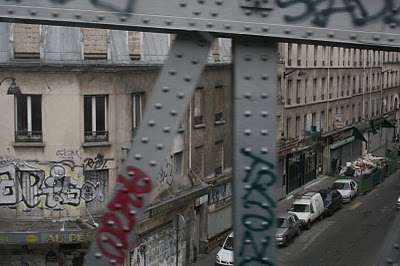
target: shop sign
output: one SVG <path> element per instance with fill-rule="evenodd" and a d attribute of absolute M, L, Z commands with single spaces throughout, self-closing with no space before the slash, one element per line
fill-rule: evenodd
<path fill-rule="evenodd" d="M 335 114 L 335 128 L 343 128 L 344 124 L 344 118 L 343 114 Z"/>
<path fill-rule="evenodd" d="M 25 244 L 30 243 L 28 244 L 43 243 L 64 243 L 68 244 L 72 243 L 89 242 L 95 240 L 95 230 L 85 230 L 83 231 L 79 231 L 57 232 L 48 232 L 10 233 L 0 233 L 0 244 Z"/>

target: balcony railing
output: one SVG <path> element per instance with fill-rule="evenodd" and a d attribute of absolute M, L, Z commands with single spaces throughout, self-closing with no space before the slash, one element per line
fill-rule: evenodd
<path fill-rule="evenodd" d="M 101 142 L 108 141 L 109 139 L 108 135 L 108 131 L 85 131 L 84 134 L 84 141 L 87 142 Z"/>
<path fill-rule="evenodd" d="M 15 134 L 15 141 L 18 142 L 43 142 L 43 140 L 42 131 L 16 131 Z"/>

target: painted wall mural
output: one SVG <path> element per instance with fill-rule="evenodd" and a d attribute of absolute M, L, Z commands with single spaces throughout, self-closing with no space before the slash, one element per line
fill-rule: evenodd
<path fill-rule="evenodd" d="M 87 178 L 84 174 L 84 167 L 81 165 L 75 165 L 73 161 L 68 160 L 64 160 L 59 162 L 52 162 L 46 163 L 34 161 L 19 161 L 0 164 L 0 206 L 12 208 L 15 208 L 17 204 L 23 203 L 27 209 L 38 208 L 45 208 L 55 210 L 62 210 L 67 206 L 78 206 L 84 202 L 89 203 L 95 201 L 104 201 L 105 197 L 105 192 L 106 180 L 87 172 Z"/>

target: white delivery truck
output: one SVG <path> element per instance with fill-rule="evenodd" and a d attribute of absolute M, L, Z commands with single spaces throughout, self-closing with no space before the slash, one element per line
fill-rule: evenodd
<path fill-rule="evenodd" d="M 323 217 L 324 207 L 323 201 L 320 193 L 316 192 L 306 192 L 306 193 L 296 196 L 294 201 L 290 209 L 288 209 L 289 213 L 293 213 L 297 215 L 301 222 L 302 226 L 309 230 L 311 227 L 311 225 L 318 217 L 321 221 Z"/>

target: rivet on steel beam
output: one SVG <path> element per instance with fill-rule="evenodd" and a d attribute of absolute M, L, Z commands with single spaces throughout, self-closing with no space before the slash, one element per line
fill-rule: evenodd
<path fill-rule="evenodd" d="M 268 135 L 269 131 L 265 129 L 263 131 L 262 129 L 260 133 L 262 133 L 260 134 L 264 136 Z"/>
<path fill-rule="evenodd" d="M 163 130 L 165 133 L 169 133 L 171 130 L 171 128 L 169 127 L 164 127 Z"/>
<path fill-rule="evenodd" d="M 167 25 L 171 25 L 173 23 L 172 20 L 166 20 L 165 23 Z"/>
<path fill-rule="evenodd" d="M 244 171 L 247 172 L 251 171 L 252 168 L 249 166 L 245 166 Z"/>
<path fill-rule="evenodd" d="M 201 15 L 201 12 L 198 10 L 193 10 L 193 14 L 197 16 Z"/>
<path fill-rule="evenodd" d="M 226 29 L 231 29 L 231 25 L 229 24 L 225 24 L 224 27 Z"/>
<path fill-rule="evenodd" d="M 399 244 L 395 243 L 394 245 L 393 243 L 393 248 L 398 249 L 399 249 Z"/>
<path fill-rule="evenodd" d="M 253 12 L 249 10 L 245 10 L 244 14 L 245 12 L 245 15 L 250 16 L 252 13 Z"/>
<path fill-rule="evenodd" d="M 395 41 L 394 40 L 394 38 L 392 37 L 388 37 L 388 41 L 391 42 Z"/>
<path fill-rule="evenodd" d="M 387 265 L 388 264 L 393 264 L 393 263 L 392 259 L 388 258 L 386 260 Z"/>
<path fill-rule="evenodd" d="M 130 230 L 131 229 L 127 226 L 124 226 L 123 229 L 124 232 L 129 232 Z"/>
<path fill-rule="evenodd" d="M 102 242 L 108 242 L 109 238 L 105 236 L 102 236 L 101 239 Z"/>
<path fill-rule="evenodd" d="M 110 264 L 112 265 L 116 265 L 117 263 L 115 259 L 111 259 L 113 260 L 110 260 Z"/>
<path fill-rule="evenodd" d="M 267 117 L 269 115 L 268 111 L 262 111 L 261 114 L 262 117 Z"/>
<path fill-rule="evenodd" d="M 35 10 L 30 10 L 29 13 L 33 16 L 35 16 L 37 13 L 37 11 Z"/>
<path fill-rule="evenodd" d="M 177 111 L 173 109 L 173 110 L 170 111 L 170 113 L 172 116 L 176 116 L 177 115 Z"/>
<path fill-rule="evenodd" d="M 305 33 L 309 36 L 312 36 L 314 34 L 313 31 L 309 30 Z"/>
<path fill-rule="evenodd" d="M 149 139 L 147 137 L 143 137 L 141 141 L 143 142 L 141 143 L 148 143 Z"/>
<path fill-rule="evenodd" d="M 163 107 L 161 103 L 156 103 L 155 106 L 156 109 L 162 109 L 162 107 Z"/>
<path fill-rule="evenodd" d="M 246 80 L 250 80 L 251 79 L 251 75 L 247 74 L 245 75 L 244 76 L 245 81 Z"/>
<path fill-rule="evenodd" d="M 223 1 L 222 0 L 218 0 L 214 3 L 216 3 L 216 5 L 222 5 L 223 3 Z"/>
<path fill-rule="evenodd" d="M 263 244 L 268 243 L 268 240 L 264 239 L 261 240 L 261 241 Z"/>
<path fill-rule="evenodd" d="M 261 261 L 268 262 L 269 260 L 269 259 L 265 257 L 261 259 L 263 260 Z"/>
<path fill-rule="evenodd" d="M 193 21 L 191 21 L 187 24 L 189 24 L 189 26 L 195 26 L 197 24 Z"/>
<path fill-rule="evenodd" d="M 269 95 L 267 94 L 269 93 L 262 93 L 261 96 L 262 99 L 267 99 Z"/>
<path fill-rule="evenodd" d="M 176 74 L 176 70 L 172 69 L 170 70 L 169 71 L 170 76 L 171 75 L 175 75 Z"/>
<path fill-rule="evenodd" d="M 148 123 L 149 126 L 152 127 L 155 125 L 155 121 L 153 120 L 149 120 Z"/>
<path fill-rule="evenodd" d="M 129 213 L 131 216 L 135 216 L 136 215 L 136 211 L 134 210 L 130 210 Z"/>
<path fill-rule="evenodd" d="M 209 28 L 212 28 L 214 26 L 213 23 L 209 22 L 205 25 Z"/>
<path fill-rule="evenodd" d="M 253 113 L 249 110 L 247 110 L 244 112 L 244 116 L 246 117 L 250 117 L 252 114 Z"/>
<path fill-rule="evenodd" d="M 135 156 L 134 156 L 136 160 L 140 160 L 142 157 L 142 155 L 140 154 L 135 154 Z"/>
<path fill-rule="evenodd" d="M 269 223 L 264 221 L 260 223 L 262 224 L 261 225 L 264 227 L 268 227 Z"/>
<path fill-rule="evenodd" d="M 14 12 L 14 10 L 12 9 L 8 9 L 7 12 L 9 14 L 13 14 Z"/>
<path fill-rule="evenodd" d="M 182 7 L 186 7 L 187 3 L 184 1 L 182 1 L 178 4 Z"/>
<path fill-rule="evenodd" d="M 110 225 L 114 225 L 116 223 L 114 221 L 110 220 L 106 222 L 108 223 L 106 224 Z"/>
<path fill-rule="evenodd" d="M 133 171 L 128 171 L 128 175 L 131 177 L 133 177 L 135 174 L 135 172 Z"/>
<path fill-rule="evenodd" d="M 266 11 L 262 11 L 261 14 L 262 17 L 267 17 L 269 14 L 270 13 Z"/>
<path fill-rule="evenodd" d="M 155 167 L 157 165 L 156 161 L 153 160 L 149 162 L 149 165 L 153 167 Z"/>
<path fill-rule="evenodd" d="M 79 14 L 75 14 L 74 16 L 76 19 L 80 19 L 82 17 L 81 14 L 77 13 Z"/>
<path fill-rule="evenodd" d="M 244 132 L 245 135 L 250 136 L 252 132 L 251 129 L 245 129 Z"/>
<path fill-rule="evenodd" d="M 373 38 L 375 41 L 379 41 L 380 40 L 380 36 L 378 35 L 374 35 Z"/>
<path fill-rule="evenodd" d="M 333 32 L 329 32 L 328 35 L 328 37 L 332 38 L 335 37 L 335 33 Z"/>
<path fill-rule="evenodd" d="M 252 188 L 252 186 L 250 185 L 246 185 L 243 187 L 247 190 L 251 190 Z"/>
<path fill-rule="evenodd" d="M 263 147 L 262 149 L 261 147 L 261 153 L 263 154 L 267 154 L 269 150 L 268 149 L 267 147 Z"/>
<path fill-rule="evenodd" d="M 53 12 L 52 15 L 54 17 L 58 17 L 59 15 L 59 13 L 57 12 Z"/>
<path fill-rule="evenodd" d="M 201 4 L 205 3 L 205 0 L 198 0 L 197 2 Z"/>
<path fill-rule="evenodd" d="M 151 21 L 147 18 L 144 18 L 143 17 L 142 22 L 146 24 L 150 22 Z"/>
<path fill-rule="evenodd" d="M 266 74 L 262 74 L 261 77 L 262 80 L 268 80 L 268 76 Z"/>
<path fill-rule="evenodd" d="M 244 29 L 247 31 L 250 31 L 251 29 L 251 27 L 247 25 L 245 27 L 244 25 Z"/>
<path fill-rule="evenodd" d="M 252 242 L 252 240 L 250 239 L 245 239 L 244 243 L 247 244 L 251 244 Z M 246 257 L 246 260 L 251 260 L 251 258 Z"/>
<path fill-rule="evenodd" d="M 156 147 L 158 150 L 162 150 L 164 146 L 163 144 L 157 144 Z"/>
<path fill-rule="evenodd" d="M 197 59 L 193 59 L 192 58 L 191 63 L 195 65 L 199 63 L 199 60 Z"/>
<path fill-rule="evenodd" d="M 98 259 L 102 258 L 103 255 L 101 254 L 103 253 L 97 252 L 95 255 L 96 258 Z"/>
<path fill-rule="evenodd" d="M 183 57 L 183 53 L 179 52 L 177 52 L 176 55 L 177 58 L 182 58 Z"/>
<path fill-rule="evenodd" d="M 261 61 L 265 62 L 268 61 L 268 56 L 264 55 L 261 56 Z"/>
<path fill-rule="evenodd" d="M 245 221 L 244 224 L 247 225 L 251 225 L 253 223 L 250 221 Z"/>
<path fill-rule="evenodd" d="M 191 76 L 185 76 L 184 79 L 184 81 L 189 82 L 193 79 L 192 78 Z"/>
<path fill-rule="evenodd" d="M 218 12 L 216 11 L 211 11 L 211 16 L 216 17 L 218 16 Z"/>
<path fill-rule="evenodd" d="M 252 96 L 252 94 L 248 92 L 247 91 L 244 95 L 244 96 L 246 99 L 250 99 Z"/>
<path fill-rule="evenodd" d="M 122 207 L 123 206 L 119 203 L 116 203 L 114 206 L 114 207 L 116 210 L 120 210 Z"/>
<path fill-rule="evenodd" d="M 286 34 L 290 34 L 291 32 L 291 30 L 289 29 L 285 29 L 284 32 Z"/>
<path fill-rule="evenodd" d="M 249 154 L 253 151 L 252 150 L 251 148 L 245 148 L 244 151 Z"/>
<path fill-rule="evenodd" d="M 354 40 L 357 39 L 357 35 L 355 34 L 351 34 L 350 37 L 350 39 Z"/>
<path fill-rule="evenodd" d="M 268 32 L 269 31 L 269 27 L 265 26 L 263 27 L 262 28 L 263 33 L 264 32 Z"/>
<path fill-rule="evenodd" d="M 165 86 L 163 88 L 162 86 L 162 91 L 166 93 L 169 92 L 169 87 Z"/>
<path fill-rule="evenodd" d="M 179 99 L 183 99 L 184 97 L 184 93 L 178 93 L 177 96 Z"/>
<path fill-rule="evenodd" d="M 392 28 L 396 28 L 397 24 L 394 22 L 393 22 L 389 24 L 389 27 Z"/>
<path fill-rule="evenodd" d="M 120 16 L 120 21 L 125 22 L 127 19 L 127 17 L 123 16 L 121 18 Z"/>
<path fill-rule="evenodd" d="M 104 16 L 102 15 L 98 15 L 97 18 L 99 20 L 103 20 L 104 18 Z"/>

